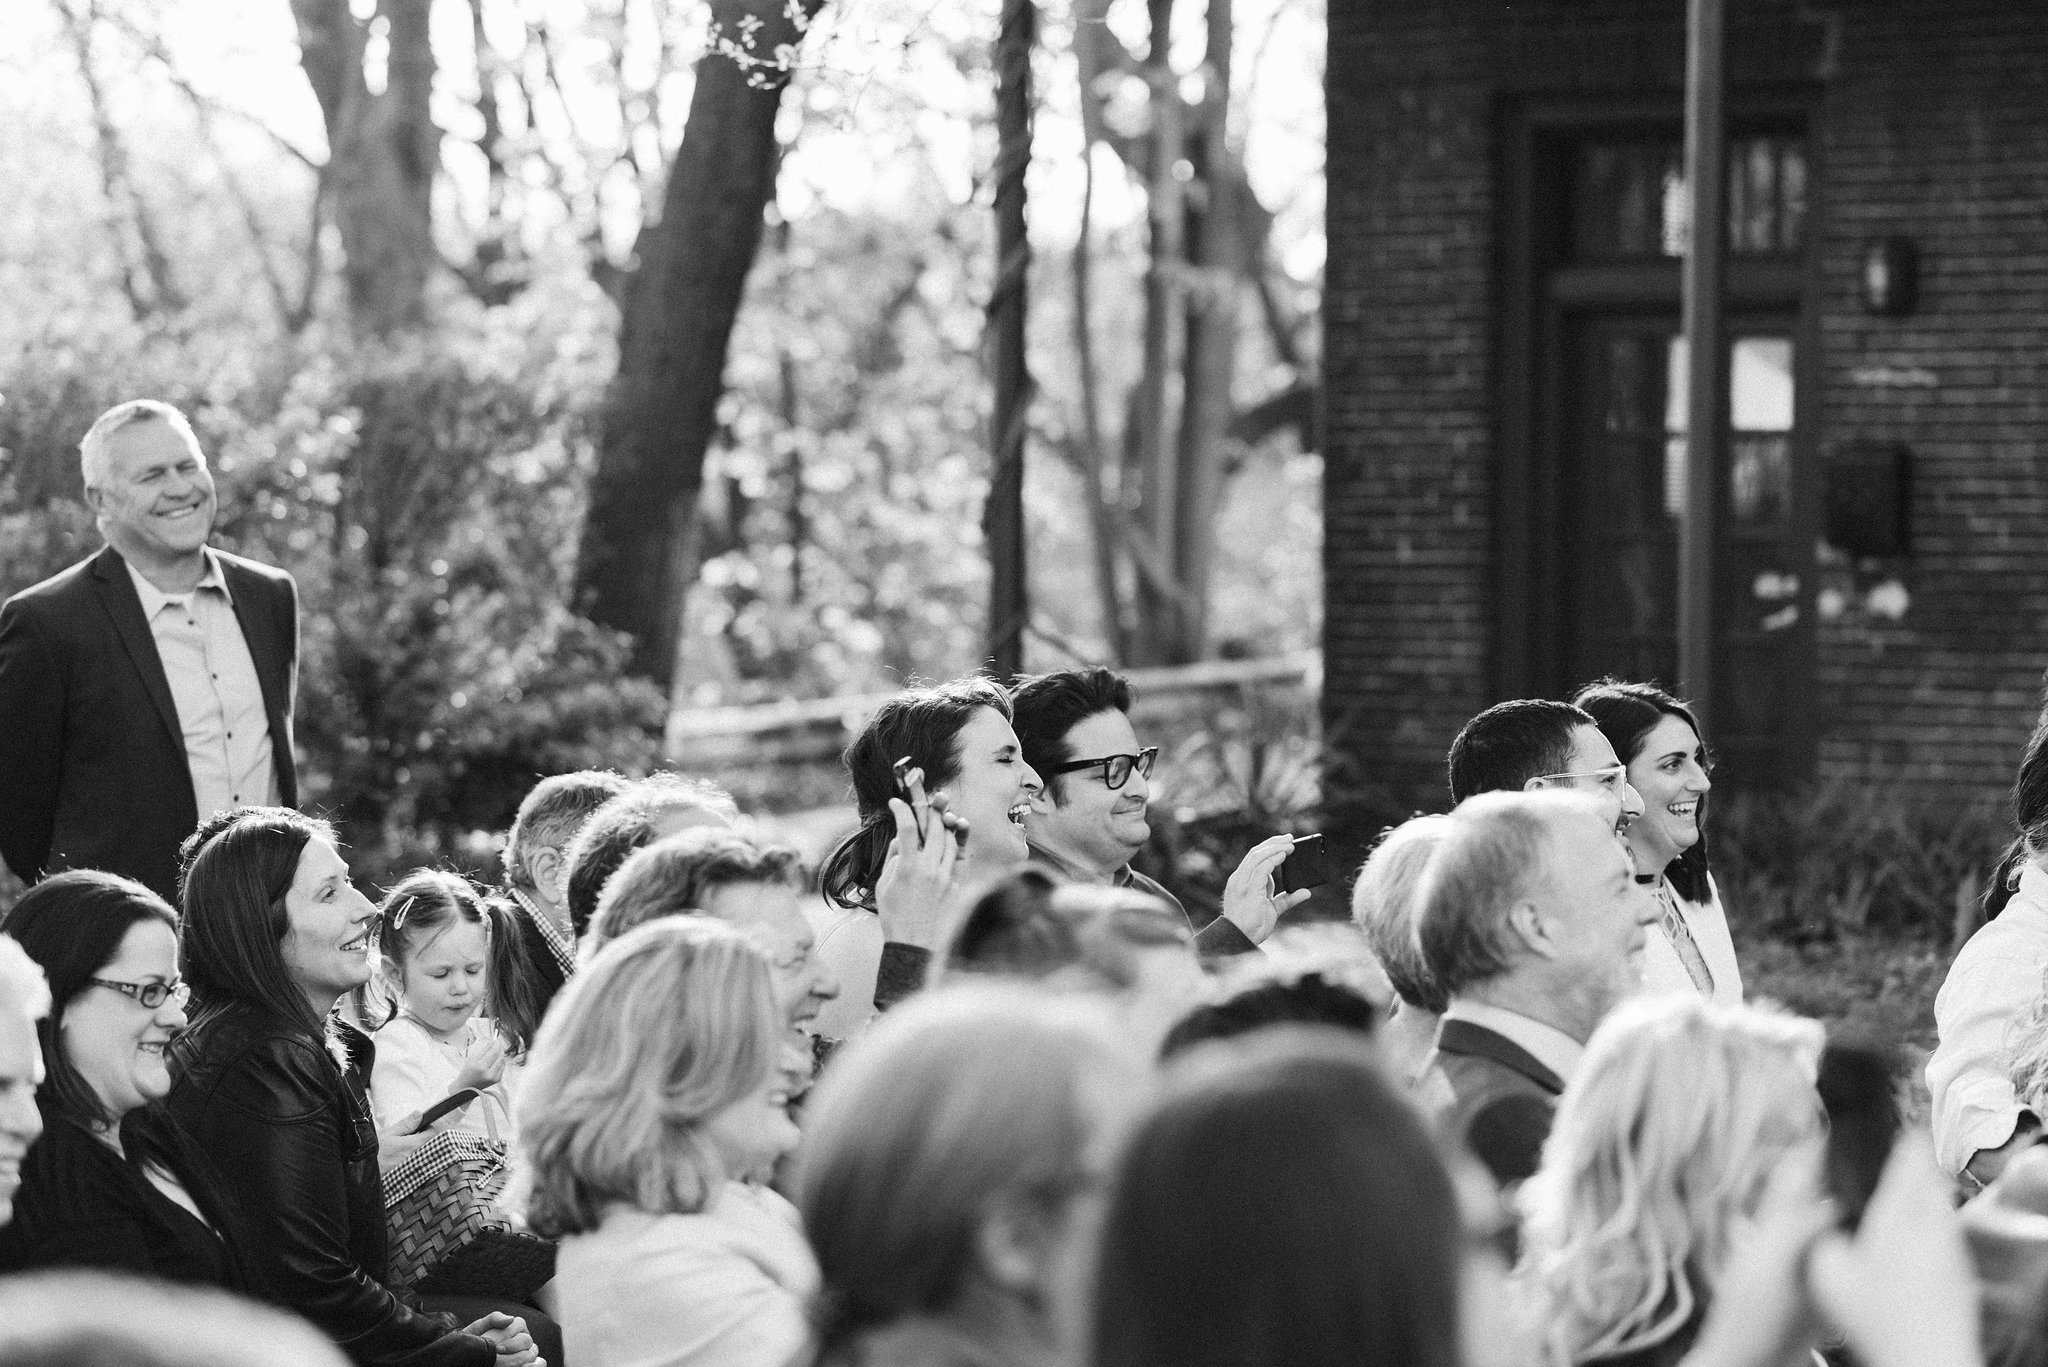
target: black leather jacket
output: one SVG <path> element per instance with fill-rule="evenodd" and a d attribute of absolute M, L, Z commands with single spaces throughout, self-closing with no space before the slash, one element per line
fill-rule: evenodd
<path fill-rule="evenodd" d="M 250 1230 L 256 1252 L 279 1299 L 331 1336 L 357 1365 L 379 1367 L 493 1367 L 496 1349 L 485 1339 L 460 1333 L 451 1318 L 421 1312 L 383 1282 L 389 1256 L 376 1132 L 361 1079 L 369 1073 L 375 1050 L 368 1037 L 344 1024 L 339 1027 L 351 1063 L 347 1069 L 301 1026 L 254 1004 L 238 1004 L 205 1019 L 174 1042 L 171 1052 L 172 1089 L 166 1104 L 217 1167 Z"/>

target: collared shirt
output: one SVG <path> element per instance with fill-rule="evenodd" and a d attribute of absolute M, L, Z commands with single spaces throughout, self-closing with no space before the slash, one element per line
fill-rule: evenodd
<path fill-rule="evenodd" d="M 576 970 L 576 957 L 574 943 L 566 937 L 545 911 L 521 889 L 511 888 L 511 894 L 524 913 L 537 929 L 565 978 L 572 976 Z"/>
<path fill-rule="evenodd" d="M 152 634 L 180 722 L 200 821 L 231 807 L 274 805 L 277 799 L 273 749 L 260 680 L 241 629 L 218 557 L 206 550 L 206 574 L 192 592 L 173 595 L 161 591 L 129 563 L 128 570 Z"/>
<path fill-rule="evenodd" d="M 1553 1026 L 1507 1009 L 1485 1003 L 1468 1000 L 1452 1001 L 1444 1016 L 1445 1020 L 1458 1019 L 1491 1030 L 1515 1043 L 1568 1084 L 1584 1052 L 1584 1045 Z"/>
<path fill-rule="evenodd" d="M 1978 1150 L 1998 1148 L 2011 1139 L 2024 1108 L 2008 1073 L 2007 1033 L 2041 995 L 2048 962 L 2048 872 L 2031 863 L 2023 870 L 2017 891 L 2000 915 L 1975 932 L 1957 955 L 1934 1003 L 1939 1042 L 1926 1067 L 1937 1161 L 1946 1173 L 1959 1174 Z"/>

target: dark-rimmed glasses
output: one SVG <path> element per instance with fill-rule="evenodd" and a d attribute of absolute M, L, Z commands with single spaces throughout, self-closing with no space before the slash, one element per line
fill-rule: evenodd
<path fill-rule="evenodd" d="M 1124 754 L 1077 760 L 1053 767 L 1047 771 L 1049 775 L 1060 775 L 1097 766 L 1102 768 L 1102 781 L 1109 790 L 1119 790 L 1127 783 L 1133 770 L 1149 779 L 1158 751 L 1158 746 L 1146 747 L 1136 754 Z"/>
<path fill-rule="evenodd" d="M 133 983 L 97 978 L 87 980 L 92 984 L 116 991 L 132 999 L 148 1010 L 157 1010 L 168 1001 L 181 1006 L 190 999 L 190 987 L 180 978 L 167 982 L 159 980 L 142 983 Z"/>

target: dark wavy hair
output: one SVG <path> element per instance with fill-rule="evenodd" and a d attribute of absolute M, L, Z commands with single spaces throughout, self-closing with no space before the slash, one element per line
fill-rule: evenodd
<path fill-rule="evenodd" d="M 239 809 L 234 820 L 221 825 L 189 859 L 182 884 L 181 970 L 193 991 L 195 1027 L 237 1004 L 258 1006 L 299 1025 L 316 1038 L 325 1037 L 326 1025 L 292 981 L 280 947 L 289 927 L 285 901 L 305 848 L 316 838 L 338 843 L 331 823 L 286 808 L 254 807 Z"/>
<path fill-rule="evenodd" d="M 177 932 L 177 915 L 159 895 L 133 879 L 105 872 L 80 870 L 56 874 L 28 890 L 0 924 L 44 971 L 52 997 L 51 1010 L 36 1024 L 47 1076 L 36 1094 L 45 1118 L 60 1115 L 91 1128 L 102 1128 L 116 1120 L 70 1060 L 60 1038 L 66 1010 L 118 954 L 131 928 L 153 921 Z"/>
<path fill-rule="evenodd" d="M 1194 1051 L 1124 1148 L 1115 1168 L 1098 1249 L 1091 1361 L 1126 1367 L 1376 1367 L 1455 1367 L 1459 1360 L 1459 1279 L 1465 1236 L 1453 1185 L 1424 1121 L 1350 1034 L 1327 1027 L 1286 1027 Z"/>
<path fill-rule="evenodd" d="M 1624 765 L 1636 759 L 1648 735 L 1668 715 L 1685 721 L 1704 748 L 1706 738 L 1695 713 L 1687 704 L 1654 684 L 1624 681 L 1609 676 L 1583 687 L 1573 703 L 1592 718 Z M 1706 803 L 1703 797 L 1698 815 L 1699 839 L 1664 871 L 1672 888 L 1690 903 L 1704 904 L 1710 897 L 1708 844 L 1705 821 Z"/>
<path fill-rule="evenodd" d="M 819 870 L 824 896 L 840 907 L 874 910 L 874 889 L 896 829 L 887 803 L 895 794 L 894 763 L 906 755 L 922 771 L 927 792 L 935 791 L 956 779 L 961 771 L 956 738 L 977 710 L 990 707 L 1009 721 L 1014 716 L 1009 695 L 995 682 L 983 676 L 970 676 L 941 684 L 911 687 L 880 706 L 842 755 L 862 825 L 836 847 Z"/>
<path fill-rule="evenodd" d="M 2016 890 L 2021 872 L 2034 854 L 2048 853 L 2048 700 L 2044 704 L 2024 751 L 2010 795 L 2018 833 L 2004 852 L 1982 899 L 1986 920 L 1998 917 Z M 2044 1321 L 2048 1321 L 2048 1311 L 2044 1311 Z M 2048 1360 L 2048 1350 L 2044 1350 L 2044 1360 Z"/>

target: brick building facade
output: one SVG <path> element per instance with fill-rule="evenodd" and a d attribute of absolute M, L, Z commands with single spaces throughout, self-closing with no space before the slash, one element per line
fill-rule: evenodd
<path fill-rule="evenodd" d="M 1684 201 L 1670 193 L 1683 116 L 1683 0 L 1334 0 L 1330 7 L 1325 519 L 1327 731 L 1391 808 L 1443 805 L 1443 751 L 1466 717 L 1503 696 L 1561 696 L 1600 671 L 1669 677 L 1683 417 L 1671 400 Z M 1728 0 L 1733 425 L 1719 517 L 1712 737 L 1739 783 L 1879 775 L 1974 796 L 2004 787 L 2037 711 L 2048 647 L 2048 25 L 2034 6 L 1998 0 Z M 1864 280 L 1874 246 L 1890 240 L 1917 256 L 1917 298 L 1901 317 L 1873 313 Z"/>

